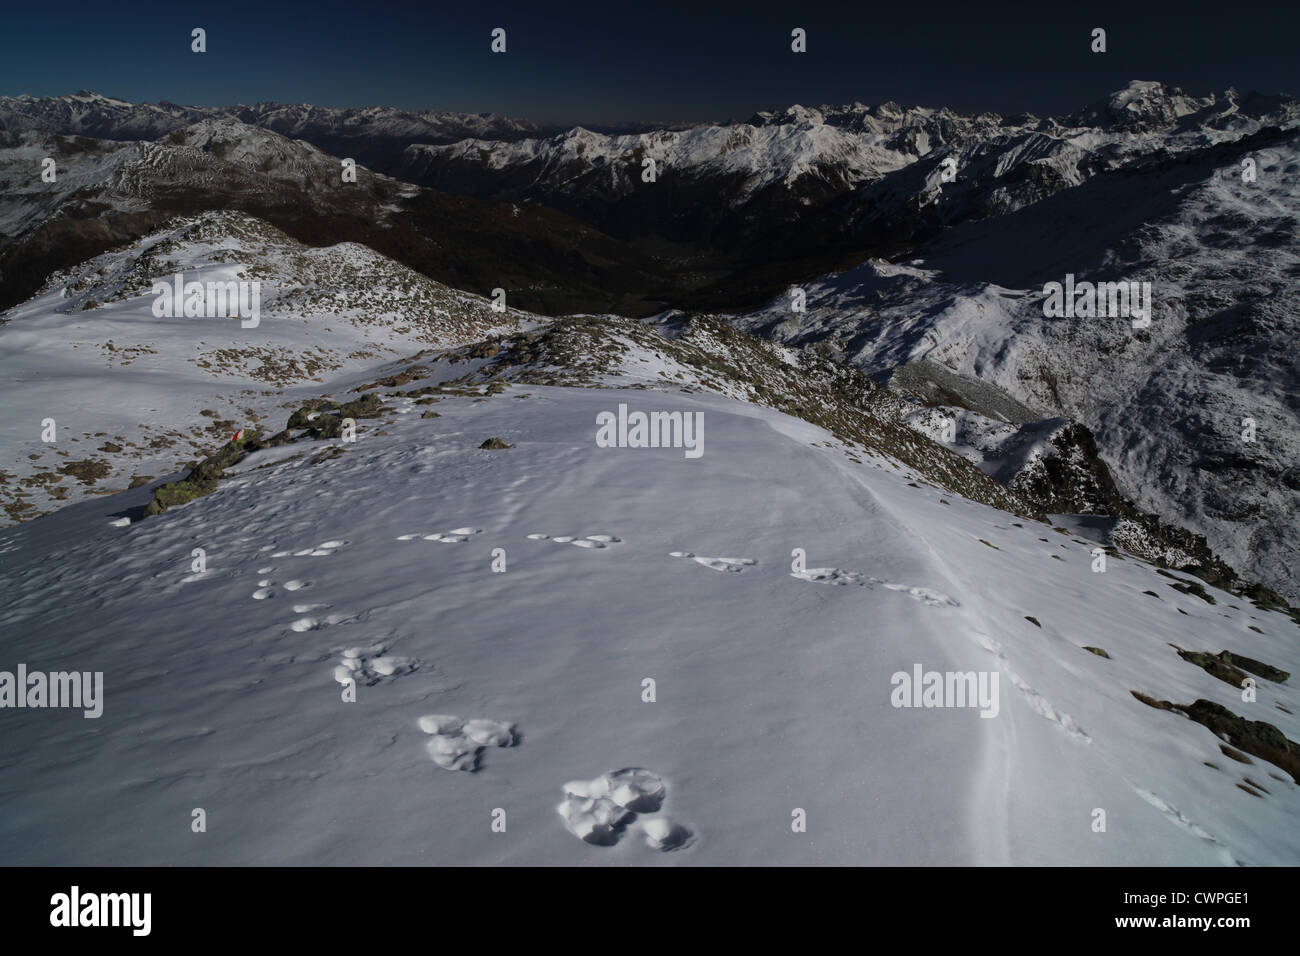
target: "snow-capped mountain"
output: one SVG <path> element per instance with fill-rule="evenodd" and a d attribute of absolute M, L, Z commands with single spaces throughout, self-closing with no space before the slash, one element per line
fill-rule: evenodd
<path fill-rule="evenodd" d="M 1233 90 L 1199 99 L 1161 83 L 1136 81 L 1104 101 L 1068 117 L 960 115 L 946 109 L 904 108 L 896 104 L 805 107 L 758 113 L 746 123 L 619 136 L 599 135 L 579 128 L 552 137 L 501 142 L 479 137 L 447 145 L 411 145 L 392 171 L 401 178 L 465 194 L 554 205 L 622 236 L 655 233 L 673 238 L 774 233 L 795 223 L 807 234 L 805 242 L 835 243 L 854 236 L 869 247 L 932 232 L 938 225 L 1010 212 L 1102 173 L 1118 170 L 1145 158 L 1180 154 L 1242 139 L 1272 127 L 1292 128 L 1300 119 L 1300 104 L 1282 97 L 1240 96 Z M 641 174 L 645 160 L 655 159 L 658 191 L 645 189 Z M 944 185 L 941 221 L 919 214 L 935 201 Z M 953 186 L 944 184 L 943 163 L 955 163 Z M 897 234 L 903 222 L 910 225 L 910 235 Z M 708 203 L 684 201 L 707 196 Z"/>
<path fill-rule="evenodd" d="M 748 123 L 608 135 L 580 128 L 549 137 L 525 136 L 527 124 L 464 117 L 458 143 L 404 145 L 399 175 L 424 187 L 361 168 L 357 184 L 341 184 L 337 158 L 297 136 L 417 137 L 423 127 L 391 110 L 345 111 L 276 106 L 190 112 L 164 104 L 145 108 L 93 95 L 3 101 L 1 150 L 0 287 L 15 303 L 36 291 L 51 269 L 69 269 L 123 242 L 144 238 L 172 217 L 210 208 L 244 209 L 307 243 L 356 241 L 458 289 L 509 288 L 512 303 L 539 311 L 614 311 L 637 316 L 679 303 L 729 312 L 765 295 L 769 304 L 737 318 L 740 326 L 799 345 L 822 341 L 915 401 L 941 405 L 989 440 L 967 450 L 992 473 L 1037 489 L 1039 506 L 1114 512 L 1117 501 L 1199 535 L 1240 574 L 1297 597 L 1292 571 L 1296 404 L 1288 312 L 1296 211 L 1285 170 L 1294 163 L 1298 106 L 1287 98 L 1228 92 L 1198 98 L 1156 82 L 1137 82 L 1064 118 L 962 116 L 950 110 L 855 104 L 757 113 Z M 1043 320 L 1039 288 L 1068 274 L 1150 281 L 1169 317 L 1144 335 Z M 1002 449 L 1047 447 L 1033 436 L 1049 430 L 1079 469 L 1022 460 L 1023 480 L 1010 477 Z M 66 134 L 154 131 L 175 125 L 154 141 L 121 143 Z M 998 388 L 997 410 L 1014 401 L 1023 412 L 990 414 L 975 382 Z M 43 155 L 59 159 L 59 180 L 46 184 L 34 174 Z M 809 311 L 790 313 L 786 283 L 809 292 Z M 1253 445 L 1233 439 L 1250 418 L 1266 437 Z M 895 258 L 842 271 L 872 251 Z M 1240 182 L 1247 161 L 1259 169 L 1258 182 Z M 641 178 L 648 159 L 656 162 L 656 182 Z M 419 114 L 452 129 L 443 115 Z"/>
<path fill-rule="evenodd" d="M 992 864 L 1291 865 L 1300 860 L 1295 621 L 1290 615 L 1115 549 L 1086 519 L 1045 520 L 966 458 L 905 424 L 908 403 L 849 367 L 738 332 L 714 317 L 669 315 L 651 323 L 585 315 L 492 332 L 478 342 L 349 364 L 311 400 L 308 386 L 181 479 L 84 501 L 0 534 L 7 599 L 0 616 L 5 658 L 36 672 L 98 672 L 101 691 L 80 710 L 10 709 L 0 741 L 0 857 L 13 864 Z M 182 368 L 181 337 L 232 340 L 236 330 L 183 320 L 147 375 L 137 366 L 92 380 L 101 407 L 145 400 L 178 422 L 208 383 Z M 273 239 L 248 222 L 200 220 L 158 239 L 155 260 L 183 253 L 238 264 L 246 256 L 282 271 L 281 295 L 338 295 L 342 290 L 290 279 L 294 259 L 256 259 Z M 82 369 L 62 366 L 58 393 L 13 393 L 9 418 L 89 415 Z M 123 326 L 153 331 L 134 304 L 141 263 L 124 256 L 104 276 Z M 638 413 L 668 416 L 656 448 L 638 444 L 623 427 Z M 65 330 L 33 326 L 30 314 L 0 330 L 54 342 Z M 378 266 L 346 248 L 315 267 Z M 356 408 L 356 441 L 339 436 L 339 413 Z M 359 333 L 331 320 L 330 336 Z"/>
<path fill-rule="evenodd" d="M 1145 164 L 1118 175 L 1098 176 L 1009 214 L 957 225 L 919 247 L 909 264 L 874 262 L 806 286 L 807 312 L 793 313 L 788 295 L 738 320 L 739 325 L 790 343 L 828 342 L 847 360 L 924 402 L 974 410 L 995 423 L 1064 416 L 1087 426 L 1122 493 L 1141 506 L 1205 536 L 1211 547 L 1240 572 L 1294 598 L 1300 591 L 1295 569 L 1300 413 L 1295 274 L 1300 262 L 1300 198 L 1292 172 L 1300 162 L 1300 135 L 1276 130 Z M 1047 318 L 1043 285 L 1069 276 L 1080 282 L 1110 280 L 1150 284 L 1153 309 L 1148 328 L 1138 328 L 1125 318 Z M 982 399 L 928 372 L 936 368 L 956 381 L 989 384 L 1032 411 L 1007 415 L 980 407 Z"/>
<path fill-rule="evenodd" d="M 343 161 L 309 144 L 229 118 L 207 118 L 169 132 L 157 140 L 125 143 L 38 132 L 0 133 L 0 305 L 18 304 L 36 291 L 46 275 L 147 235 L 173 217 L 211 210 L 240 210 L 271 223 L 301 241 L 322 245 L 354 240 L 440 281 L 486 294 L 496 287 L 509 289 L 517 304 L 558 309 L 576 302 L 636 300 L 661 283 L 655 261 L 554 210 L 449 196 L 399 181 L 358 165 L 354 181 L 345 181 Z M 56 164 L 54 182 L 41 176 L 46 159 Z"/>
<path fill-rule="evenodd" d="M 0 96 L 0 129 L 19 132 L 34 131 L 117 140 L 155 139 L 164 134 L 206 119 L 232 118 L 294 138 L 316 143 L 316 136 L 331 138 L 339 143 L 356 142 L 372 150 L 393 148 L 393 144 L 416 142 L 450 142 L 473 136 L 506 140 L 546 132 L 546 125 L 492 114 L 469 114 L 435 110 L 409 111 L 379 106 L 346 109 L 268 102 L 217 107 L 183 106 L 171 103 L 134 103 L 82 90 L 74 94 L 52 97 Z"/>
<path fill-rule="evenodd" d="M 52 97 L 0 96 L 0 131 L 53 133 L 122 141 L 154 140 L 170 132 L 207 119 L 232 119 L 295 139 L 304 140 L 333 155 L 351 157 L 372 168 L 385 172 L 408 145 L 450 143 L 473 137 L 505 142 L 561 132 L 558 126 L 489 113 L 464 113 L 441 110 L 405 110 L 383 106 L 344 108 L 270 102 L 210 107 L 183 106 L 171 103 L 134 103 L 83 90 L 73 94 Z M 602 131 L 639 131 L 658 127 L 644 121 L 595 127 Z"/>

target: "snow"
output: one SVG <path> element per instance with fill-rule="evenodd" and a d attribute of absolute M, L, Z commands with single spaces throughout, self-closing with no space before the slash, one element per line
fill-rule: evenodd
<path fill-rule="evenodd" d="M 845 445 L 817 425 L 742 400 L 753 392 L 732 376 L 712 384 L 676 350 L 614 333 L 593 387 L 519 384 L 499 394 L 437 395 L 437 417 L 390 393 L 391 412 L 360 422 L 358 442 L 304 441 L 255 452 L 229 470 L 214 494 L 145 518 L 150 487 L 120 491 L 133 471 L 167 479 L 237 427 L 281 428 L 290 408 L 318 395 L 346 396 L 419 360 L 432 384 L 479 371 L 486 359 L 454 362 L 437 351 L 541 323 L 423 279 L 358 245 L 309 250 L 247 218 L 205 214 L 60 274 L 0 322 L 0 379 L 10 385 L 0 443 L 7 473 L 29 482 L 108 440 L 128 447 L 100 488 L 78 482 L 59 511 L 0 531 L 0 667 L 104 672 L 104 714 L 22 708 L 0 712 L 0 860 L 13 864 L 770 865 L 774 864 L 1297 865 L 1298 785 L 1262 758 L 1233 759 L 1207 727 L 1136 700 L 1212 701 L 1300 740 L 1300 693 L 1261 677 L 1255 702 L 1176 653 L 1225 649 L 1297 673 L 1294 620 L 1226 593 L 1112 551 L 1100 572 L 1094 550 L 1114 543 L 1110 519 L 1064 514 L 1040 524 L 958 497 L 896 460 Z M 1294 461 L 1296 426 L 1286 304 L 1252 305 L 1294 272 L 1293 244 L 1277 222 L 1295 220 L 1294 139 L 1258 149 L 1259 190 L 1217 174 L 1079 199 L 1034 198 L 1015 222 L 969 223 L 903 265 L 876 262 L 808 284 L 808 314 L 790 317 L 786 298 L 737 322 L 792 345 L 828 339 L 872 373 L 924 361 L 1001 391 L 1007 410 L 1049 409 L 1086 421 L 1139 503 L 1183 514 L 1241 569 L 1272 568 L 1296 543 L 1284 492 L 1247 481 L 1227 490 L 1259 527 L 1228 522 L 1196 465 L 1207 423 L 1257 415 L 1275 461 Z M 676 167 L 744 176 L 744 194 L 834 167 L 856 185 L 910 165 L 945 123 L 983 149 L 995 179 L 1034 164 L 1083 189 L 1084 155 L 1144 156 L 1159 142 L 1173 154 L 1257 131 L 1258 116 L 1139 83 L 1097 108 L 1097 128 L 999 127 L 999 119 L 896 106 L 795 108 L 740 125 L 608 136 L 580 129 L 549 139 L 459 142 L 442 153 L 503 166 L 538 161 L 562 178 L 570 161 L 614 166 L 639 149 Z M 187 128 L 180 148 L 140 142 L 106 150 L 85 167 L 87 182 L 116 177 L 113 204 L 145 202 L 131 185 L 141 168 L 224 143 L 247 168 L 270 162 L 286 177 L 335 165 L 323 154 L 208 111 L 141 107 L 84 93 L 55 100 L 0 100 L 39 130 L 42 110 L 91 123 L 121 111 L 124 130 Z M 1171 311 L 1149 342 L 1043 323 L 1036 283 L 1089 267 L 1162 277 Z M 190 278 L 264 281 L 262 326 L 152 316 L 149 281 L 175 270 Z M 977 413 L 943 407 L 908 415 L 917 431 L 937 435 L 939 413 L 959 418 L 958 452 L 998 476 L 1042 458 L 1061 417 L 1029 432 Z M 597 419 L 621 405 L 704 415 L 709 439 L 699 459 L 672 448 L 599 448 Z M 292 133 L 339 121 L 400 136 L 436 126 L 490 133 L 513 120 L 259 104 L 258 121 Z M 1001 689 L 996 708 L 895 706 L 894 676 L 970 673 Z M 1221 346 L 1188 320 L 1202 295 L 1252 312 L 1251 349 Z M 60 198 L 28 178 L 0 227 L 21 232 Z M 22 132 L 7 178 L 40 156 L 41 136 Z M 728 366 L 727 342 L 696 328 L 689 344 Z M 1178 119 L 1214 106 L 1221 128 L 1180 127 Z M 783 372 L 801 368 L 792 348 L 766 354 Z M 1235 251 L 1215 239 L 1226 228 L 1255 240 Z M 54 446 L 38 440 L 47 415 L 60 423 Z M 193 808 L 205 809 L 209 832 L 190 830 Z M 1044 367 L 1070 370 L 1048 388 Z"/>
<path fill-rule="evenodd" d="M 850 271 L 804 284 L 808 312 L 793 316 L 784 295 L 735 323 L 789 345 L 824 340 L 839 344 L 846 360 L 879 377 L 916 360 L 928 360 L 964 377 L 994 384 L 1019 401 L 1048 415 L 1066 415 L 1090 427 L 1121 491 L 1140 506 L 1206 536 L 1211 547 L 1247 580 L 1258 580 L 1293 600 L 1300 594 L 1294 556 L 1300 544 L 1286 472 L 1300 452 L 1300 408 L 1295 387 L 1293 271 L 1299 254 L 1292 225 L 1300 213 L 1300 192 L 1286 170 L 1295 166 L 1300 149 L 1294 130 L 1272 145 L 1251 151 L 1259 171 L 1256 183 L 1243 183 L 1240 164 L 1213 157 L 1146 177 L 1121 178 L 1067 190 L 1012 214 L 952 228 L 905 267 L 871 260 Z M 1156 301 L 1152 325 L 1143 336 L 1111 320 L 1044 320 L 1041 300 L 1044 281 L 1061 281 L 1067 272 L 1153 283 Z M 1265 438 L 1242 442 L 1243 422 L 1249 418 Z"/>
<path fill-rule="evenodd" d="M 64 479 L 66 502 L 109 488 L 124 489 L 133 475 L 161 477 L 212 451 L 214 438 L 226 441 L 235 430 L 264 420 L 282 428 L 286 405 L 330 391 L 335 380 L 394 357 L 477 340 L 533 320 L 514 312 L 496 314 L 485 299 L 442 286 L 354 242 L 308 249 L 255 219 L 237 214 L 209 213 L 192 220 L 178 220 L 128 248 L 104 254 L 49 281 L 43 293 L 5 313 L 0 324 L 0 379 L 10 387 L 9 414 L 0 423 L 0 446 L 7 451 L 3 467 L 19 483 L 84 458 L 104 461 L 111 469 L 96 486 Z M 187 282 L 260 281 L 262 314 L 256 328 L 242 328 L 239 320 L 153 316 L 153 280 L 170 281 L 179 272 Z M 43 442 L 41 422 L 51 416 L 57 421 L 57 442 Z M 57 501 L 38 488 L 32 506 L 45 510 Z M 227 433 L 213 434 L 215 421 L 233 422 Z"/>
<path fill-rule="evenodd" d="M 638 403 L 706 415 L 709 451 L 693 461 L 673 449 L 601 449 L 593 443 L 596 415 L 632 395 L 625 389 L 521 386 L 487 400 L 443 396 L 437 419 L 420 420 L 407 398 L 390 399 L 402 414 L 362 422 L 357 444 L 321 463 L 259 451 L 211 496 L 119 529 L 105 522 L 146 502 L 145 489 L 85 502 L 0 533 L 9 601 L 0 615 L 6 662 L 104 672 L 105 713 L 7 710 L 0 745 L 0 857 L 13 864 L 868 864 L 1292 864 L 1300 860 L 1300 790 L 1268 764 L 1236 765 L 1203 726 L 1137 702 L 1130 689 L 1183 703 L 1205 697 L 1296 734 L 1300 694 L 1262 680 L 1257 704 L 1178 657 L 1168 644 L 1216 652 L 1223 646 L 1295 672 L 1294 622 L 1219 593 L 1213 607 L 1136 561 L 1112 558 L 1105 574 L 1090 571 L 1092 544 L 937 491 L 882 458 L 852 463 L 822 429 L 714 394 L 639 389 Z M 890 676 L 925 670 L 997 672 L 1003 694 L 994 720 L 970 710 L 892 707 Z M 835 574 L 792 574 L 792 549 L 804 548 L 810 568 Z M 1235 786 L 1245 774 L 1270 790 L 1263 800 Z M 194 807 L 206 809 L 208 833 L 190 832 Z M 485 436 L 503 436 L 514 448 L 480 451 Z M 1107 811 L 1106 833 L 1091 831 L 1094 807 Z M 206 573 L 191 571 L 194 547 L 206 549 Z M 356 674 L 356 703 L 343 703 L 344 680 Z M 807 833 L 791 832 L 796 809 L 806 812 Z M 505 549 L 506 571 L 492 571 L 495 548 Z"/>

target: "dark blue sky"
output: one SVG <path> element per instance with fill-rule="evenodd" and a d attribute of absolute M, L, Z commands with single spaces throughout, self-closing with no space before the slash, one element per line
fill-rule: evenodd
<path fill-rule="evenodd" d="M 759 109 L 789 105 L 896 100 L 902 103 L 1042 114 L 1069 112 L 1134 79 L 1160 79 L 1199 94 L 1228 87 L 1300 94 L 1300 4 L 1220 3 L 1211 10 L 1185 3 L 1006 4 L 935 2 L 772 2 L 728 3 L 616 0 L 604 4 L 541 0 L 526 3 L 303 0 L 193 4 L 127 0 L 114 4 L 69 2 L 9 6 L 0 22 L 0 94 L 56 95 L 86 89 L 131 100 L 213 105 L 270 100 L 337 106 L 383 105 L 499 113 L 557 122 L 744 118 Z M 1094 25 L 1108 28 L 1109 53 L 1091 55 L 1088 35 Z M 791 54 L 789 33 L 797 25 L 809 31 L 809 53 Z M 508 30 L 508 53 L 489 53 L 489 32 L 498 25 Z M 190 53 L 190 29 L 207 29 L 208 53 Z"/>

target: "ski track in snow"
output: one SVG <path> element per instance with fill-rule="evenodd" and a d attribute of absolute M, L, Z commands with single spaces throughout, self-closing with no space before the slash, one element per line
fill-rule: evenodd
<path fill-rule="evenodd" d="M 628 832 L 639 832 L 652 850 L 671 851 L 687 847 L 695 840 L 694 832 L 660 812 L 667 795 L 667 787 L 657 774 L 642 768 L 627 768 L 601 775 L 591 780 L 570 782 L 563 785 L 564 800 L 555 808 L 571 833 L 588 844 L 604 847 L 614 847 Z"/>

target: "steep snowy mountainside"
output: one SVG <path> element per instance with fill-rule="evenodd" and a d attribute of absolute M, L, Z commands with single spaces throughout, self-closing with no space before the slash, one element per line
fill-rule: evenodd
<path fill-rule="evenodd" d="M 380 394 L 386 412 L 360 422 L 356 443 L 307 439 L 251 452 L 207 496 L 140 521 L 149 488 L 84 502 L 0 533 L 0 569 L 13 596 L 0 613 L 5 658 L 36 668 L 103 671 L 103 715 L 29 709 L 9 711 L 0 744 L 0 856 L 12 863 L 725 865 L 934 863 L 1294 865 L 1300 857 L 1294 822 L 1300 799 L 1289 743 L 1299 736 L 1294 620 L 1117 554 L 1096 574 L 1092 540 L 940 491 L 917 469 L 803 419 L 706 388 L 674 385 L 724 340 L 702 323 L 664 327 L 666 347 L 629 333 L 577 371 L 586 387 L 529 383 L 527 373 L 567 367 L 563 345 L 587 338 L 578 326 L 487 374 L 501 388 L 463 388 L 464 363 L 434 362 L 385 386 L 359 371 L 336 395 Z M 597 423 L 620 407 L 702 417 L 699 458 L 676 448 L 601 447 Z M 999 692 L 979 706 L 902 707 L 898 681 L 919 670 L 968 674 Z M 1239 665 L 1263 672 L 1252 704 L 1226 679 Z M 754 350 L 788 366 L 798 357 L 760 344 Z M 208 833 L 190 831 L 193 807 L 205 808 Z"/>
<path fill-rule="evenodd" d="M 6 522 L 27 518 L 89 495 L 122 490 L 129 482 L 166 476 L 256 421 L 279 418 L 298 394 L 327 392 L 340 377 L 415 348 L 459 346 L 536 320 L 513 309 L 498 314 L 485 299 L 442 286 L 360 245 L 345 243 L 322 248 L 305 247 L 263 222 L 239 213 L 207 213 L 176 221 L 125 249 L 103 254 L 71 270 L 54 274 L 35 298 L 0 315 L 0 376 L 10 388 L 9 412 L 0 428 L 0 444 L 5 450 L 0 478 Z M 172 285 L 178 274 L 184 283 L 249 282 L 247 305 L 252 305 L 251 283 L 258 283 L 258 324 L 249 328 L 229 310 L 219 317 L 156 316 L 154 282 Z M 43 419 L 56 421 L 55 442 L 42 441 Z"/>
<path fill-rule="evenodd" d="M 794 345 L 826 340 L 845 359 L 881 379 L 918 360 L 997 387 L 1045 417 L 1066 416 L 1088 427 L 1122 492 L 1142 507 L 1204 535 L 1213 549 L 1239 572 L 1295 599 L 1300 592 L 1295 559 L 1298 550 L 1296 461 L 1300 454 L 1300 373 L 1295 360 L 1300 203 L 1295 174 L 1300 168 L 1300 143 L 1294 130 L 1152 163 L 1127 175 L 1094 179 L 1009 215 L 954 227 L 903 264 L 875 262 L 806 286 L 808 312 L 791 313 L 788 295 L 738 320 L 739 326 Z M 1120 318 L 1045 319 L 1043 284 L 1067 277 L 1150 284 L 1154 308 L 1147 329 Z M 1253 161 L 1257 179 L 1242 181 L 1245 159 Z M 1254 442 L 1242 439 L 1252 421 Z"/>

